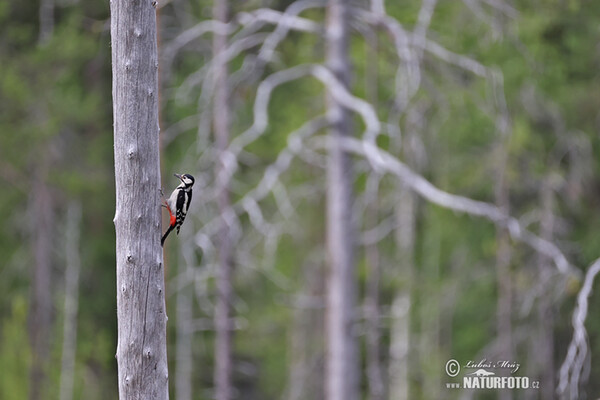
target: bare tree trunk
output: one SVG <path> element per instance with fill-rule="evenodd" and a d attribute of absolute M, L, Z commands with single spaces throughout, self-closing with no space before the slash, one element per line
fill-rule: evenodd
<path fill-rule="evenodd" d="M 219 64 L 216 69 L 215 84 L 215 93 L 213 115 L 215 140 L 218 156 L 218 163 L 216 168 L 218 191 L 218 207 L 222 220 L 218 236 L 218 257 L 219 263 L 217 277 L 217 299 L 215 309 L 215 325 L 216 331 L 214 380 L 215 384 L 215 400 L 230 400 L 232 396 L 232 337 L 233 329 L 231 321 L 232 285 L 232 242 L 229 228 L 225 216 L 231 207 L 228 184 L 226 176 L 224 155 L 229 143 L 229 132 L 228 67 L 227 62 L 222 58 L 227 46 L 227 34 L 215 33 L 213 39 L 213 50 L 214 58 Z M 214 0 L 213 13 L 214 19 L 224 23 L 228 21 L 228 0 Z"/>
<path fill-rule="evenodd" d="M 53 196 L 46 181 L 46 175 L 47 163 L 42 162 L 36 174 L 31 195 L 33 221 L 31 221 L 33 233 L 33 249 L 35 264 L 33 270 L 29 319 L 29 334 L 32 352 L 32 362 L 30 372 L 30 384 L 29 399 L 34 400 L 45 398 L 47 392 L 46 375 L 49 361 L 51 328 L 53 310 L 52 306 L 51 279 L 52 242 L 54 222 Z"/>
<path fill-rule="evenodd" d="M 293 324 L 290 337 L 290 351 L 291 357 L 289 381 L 286 400 L 301 400 L 305 399 L 320 400 L 324 398 L 324 386 L 322 358 L 323 354 L 323 344 L 322 339 L 324 335 L 323 316 L 323 307 L 322 300 L 324 296 L 324 272 L 322 266 L 308 261 L 301 268 L 303 276 L 303 288 L 298 296 L 298 301 L 293 310 Z"/>
<path fill-rule="evenodd" d="M 116 186 L 116 211 L 114 219 L 116 234 L 118 343 L 116 354 L 118 369 L 119 396 L 120 400 L 131 399 L 146 399 L 161 400 L 168 399 L 168 370 L 166 348 L 166 320 L 163 257 L 162 248 L 160 244 L 161 223 L 158 106 L 158 77 L 157 36 L 155 2 L 148 0 L 141 1 L 111 0 L 111 20 L 115 176 Z"/>
<path fill-rule="evenodd" d="M 396 241 L 398 252 L 398 259 L 403 267 L 400 272 L 405 278 L 400 280 L 403 284 L 396 294 L 392 303 L 391 313 L 390 342 L 389 380 L 389 400 L 409 400 L 409 375 L 410 365 L 409 361 L 410 339 L 410 324 L 411 294 L 410 289 L 412 285 L 414 273 L 415 214 L 416 210 L 416 195 L 400 183 L 398 190 L 398 199 L 395 211 L 397 220 Z"/>
<path fill-rule="evenodd" d="M 66 260 L 64 298 L 64 315 L 62 355 L 60 383 L 60 400 L 72 400 L 73 396 L 74 377 L 75 369 L 75 359 L 77 340 L 77 324 L 79 279 L 79 275 L 81 264 L 79 252 L 80 227 L 81 215 L 81 203 L 73 201 L 69 205 L 67 209 L 66 232 L 66 242 L 65 247 Z"/>
<path fill-rule="evenodd" d="M 513 361 L 512 316 L 512 277 L 510 269 L 511 255 L 510 237 L 507 229 L 499 224 L 496 224 L 496 241 L 497 245 L 496 260 L 496 270 L 498 290 L 497 309 L 497 331 L 499 347 L 499 356 L 501 360 Z M 496 174 L 495 196 L 497 205 L 507 216 L 509 212 L 509 194 L 505 176 L 507 157 L 506 141 L 503 136 L 497 145 L 497 150 L 499 159 Z M 512 400 L 512 394 L 511 390 L 499 390 L 499 400 Z"/>
<path fill-rule="evenodd" d="M 190 267 L 185 263 L 178 264 L 182 266 L 178 268 L 178 289 L 176 297 L 176 360 L 175 383 L 175 396 L 177 400 L 192 400 L 192 373 L 193 369 L 192 364 L 192 331 L 190 322 L 193 316 L 192 311 L 192 296 L 191 291 L 188 285 L 189 276 L 187 273 Z"/>
<path fill-rule="evenodd" d="M 310 372 L 308 365 L 309 360 L 308 349 L 308 342 L 311 338 L 307 334 L 306 327 L 309 326 L 309 312 L 301 307 L 296 307 L 293 311 L 293 318 L 290 341 L 290 350 L 291 358 L 289 380 L 289 384 L 287 396 L 288 400 L 299 400 L 308 397 L 306 394 L 307 376 Z"/>
<path fill-rule="evenodd" d="M 382 369 L 380 338 L 380 326 L 381 312 L 379 303 L 381 271 L 378 242 L 366 245 L 365 252 L 367 268 L 367 274 L 364 303 L 366 338 L 366 372 L 368 384 L 369 400 L 383 400 L 385 393 L 385 386 Z M 378 39 L 377 32 L 366 34 L 365 38 L 368 44 L 367 49 L 367 58 L 365 80 L 365 89 L 368 101 L 377 109 L 378 105 Z M 368 179 L 365 194 L 367 205 L 366 216 L 369 226 L 376 227 L 379 222 L 379 212 L 378 193 L 380 177 L 378 173 L 372 172 Z"/>
<path fill-rule="evenodd" d="M 536 362 L 537 372 L 540 372 L 540 398 L 550 400 L 556 398 L 555 368 L 554 365 L 554 314 L 552 306 L 552 293 L 541 293 L 537 310 L 538 327 L 532 347 L 536 350 L 534 355 Z M 543 181 L 540 196 L 540 200 L 542 208 L 541 225 L 540 236 L 546 240 L 552 240 L 554 235 L 554 189 L 552 185 L 552 175 L 548 175 Z M 550 262 L 546 256 L 538 255 L 538 268 L 539 278 L 542 284 L 549 284 L 552 278 L 551 268 L 549 268 Z"/>
<path fill-rule="evenodd" d="M 366 346 L 366 369 L 368 382 L 369 400 L 383 400 L 384 396 L 384 384 L 381 365 L 380 344 L 380 323 L 381 313 L 379 303 L 380 279 L 379 250 L 376 243 L 369 245 L 365 248 L 366 256 L 366 260 L 368 271 L 365 292 L 364 308 L 365 312 Z M 378 211 L 377 204 L 373 204 L 368 211 L 370 222 L 376 225 L 378 220 Z M 375 197 L 378 193 L 374 193 Z"/>
<path fill-rule="evenodd" d="M 427 227 L 423 229 L 427 232 L 424 236 L 423 248 L 428 250 L 423 254 L 422 265 L 419 266 L 419 275 L 417 285 L 419 293 L 413 304 L 419 304 L 420 326 L 419 338 L 414 341 L 418 344 L 418 358 L 419 378 L 427 382 L 423 387 L 423 398 L 430 399 L 442 399 L 441 393 L 442 383 L 442 371 L 435 366 L 442 364 L 440 344 L 441 314 L 440 305 L 443 300 L 440 290 L 440 266 L 442 262 L 441 251 L 442 235 L 439 223 L 426 221 Z M 431 219 L 436 217 L 430 214 L 424 218 Z"/>
<path fill-rule="evenodd" d="M 55 4 L 54 0 L 40 0 L 39 11 L 39 26 L 38 43 L 41 45 L 45 44 L 52 36 L 54 28 L 54 10 Z"/>
<path fill-rule="evenodd" d="M 349 155 L 343 150 L 341 142 L 343 138 L 351 135 L 350 113 L 334 99 L 332 95 L 328 95 L 328 115 L 331 125 L 329 137 L 329 151 L 327 171 L 327 245 L 328 261 L 330 270 L 329 274 L 327 296 L 327 315 L 326 400 L 357 400 L 359 396 L 359 367 L 357 341 L 354 331 L 356 299 L 355 262 L 353 253 L 352 200 L 352 190 L 353 180 Z M 326 62 L 328 67 L 345 86 L 349 86 L 350 64 L 348 58 L 348 32 L 346 6 L 346 0 L 329 0 L 327 11 L 326 42 Z"/>

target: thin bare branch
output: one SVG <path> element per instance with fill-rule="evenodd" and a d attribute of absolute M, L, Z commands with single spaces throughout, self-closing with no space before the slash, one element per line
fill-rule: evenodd
<path fill-rule="evenodd" d="M 258 55 L 258 59 L 265 62 L 271 59 L 275 49 L 282 40 L 286 37 L 288 33 L 299 21 L 298 14 L 307 9 L 321 7 L 325 7 L 325 2 L 321 0 L 300 0 L 292 3 L 282 15 L 277 16 L 275 20 L 277 24 L 276 28 L 272 33 L 265 41 Z M 306 28 L 310 27 L 310 32 L 318 32 L 322 31 L 320 25 L 308 20 L 299 20 L 302 22 L 302 26 Z"/>
<path fill-rule="evenodd" d="M 490 203 L 475 200 L 446 192 L 436 187 L 424 178 L 413 171 L 391 154 L 377 147 L 366 141 L 346 137 L 343 144 L 348 151 L 367 157 L 371 154 L 377 153 L 377 158 L 369 160 L 373 164 L 377 164 L 380 169 L 395 174 L 408 186 L 424 198 L 433 203 L 446 208 L 472 215 L 480 216 L 502 224 L 506 226 L 512 238 L 525 243 L 537 251 L 551 258 L 561 274 L 568 275 L 580 276 L 581 272 L 571 265 L 561 251 L 555 244 L 545 240 L 527 230 L 522 228 L 518 220 L 504 213 L 496 206 Z M 366 147 L 375 147 L 370 149 Z"/>
<path fill-rule="evenodd" d="M 245 26 L 261 22 L 285 27 L 287 31 L 291 30 L 315 33 L 322 31 L 322 26 L 319 24 L 309 19 L 300 17 L 287 11 L 283 13 L 267 8 L 261 8 L 250 12 L 241 12 L 236 15 L 236 19 L 240 24 Z M 321 3 L 322 7 L 322 2 L 311 1 L 311 3 Z M 291 4 L 293 5 L 299 3 L 299 1 Z M 302 11 L 304 10 L 298 10 L 298 13 Z"/>
<path fill-rule="evenodd" d="M 162 58 L 166 61 L 166 66 L 170 66 L 177 53 L 188 44 L 204 35 L 208 33 L 212 33 L 225 35 L 232 33 L 236 28 L 234 23 L 225 23 L 215 20 L 205 20 L 190 28 L 185 30 L 172 40 L 165 45 L 162 54 Z"/>
<path fill-rule="evenodd" d="M 588 341 L 585 323 L 588 312 L 588 303 L 593 287 L 593 282 L 597 274 L 600 273 L 600 257 L 587 270 L 582 287 L 577 297 L 577 301 L 575 309 L 573 313 L 572 322 L 574 330 L 572 339 L 568 349 L 567 355 L 561 367 L 559 374 L 559 383 L 557 392 L 562 399 L 567 399 L 574 400 L 579 398 L 579 388 L 582 371 L 587 357 L 589 357 L 588 350 Z"/>

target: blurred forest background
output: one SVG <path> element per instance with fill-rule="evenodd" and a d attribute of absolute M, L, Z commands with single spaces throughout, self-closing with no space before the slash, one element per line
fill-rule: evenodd
<path fill-rule="evenodd" d="M 439 399 L 443 398 L 536 399 L 567 398 L 597 398 L 600 382 L 594 378 L 600 369 L 600 299 L 591 286 L 600 251 L 597 229 L 600 225 L 599 113 L 600 103 L 600 2 L 577 0 L 514 0 L 412 1 L 357 0 L 348 3 L 350 92 L 341 95 L 352 109 L 352 139 L 345 143 L 353 170 L 351 210 L 355 293 L 348 298 L 355 320 L 352 331 L 359 343 L 359 384 L 363 399 Z M 336 91 L 325 66 L 326 2 L 315 0 L 250 0 L 230 3 L 230 11 L 221 14 L 211 0 L 162 0 L 157 4 L 159 27 L 161 142 L 164 192 L 169 193 L 178 183 L 171 173 L 190 173 L 196 177 L 191 213 L 179 236 L 172 235 L 165 246 L 171 398 L 182 400 L 213 398 L 216 330 L 232 328 L 232 392 L 239 399 L 323 399 L 325 388 L 327 288 L 326 222 L 327 162 L 326 86 Z M 60 0 L 0 1 L 0 204 L 0 400 L 45 399 L 117 399 L 114 194 L 109 3 L 105 1 Z M 445 388 L 447 360 L 510 360 L 522 365 L 516 375 L 541 380 L 540 389 L 524 391 L 467 391 Z M 219 256 L 224 234 L 229 239 L 231 271 L 220 275 Z M 219 305 L 215 288 L 220 278 L 232 283 L 227 306 Z M 214 140 L 221 110 L 228 110 L 225 140 Z M 224 326 L 215 313 L 226 311 Z"/>

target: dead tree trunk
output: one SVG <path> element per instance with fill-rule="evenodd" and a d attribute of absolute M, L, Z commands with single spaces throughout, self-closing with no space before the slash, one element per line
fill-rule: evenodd
<path fill-rule="evenodd" d="M 54 29 L 54 12 L 55 4 L 54 0 L 41 0 L 39 7 L 39 28 L 38 43 L 42 45 L 46 44 L 52 36 Z"/>
<path fill-rule="evenodd" d="M 60 384 L 60 400 L 73 400 L 73 393 L 75 369 L 75 359 L 77 340 L 77 317 L 79 301 L 78 293 L 79 289 L 79 275 L 81 264 L 79 252 L 80 227 L 81 215 L 81 205 L 79 201 L 72 201 L 67 208 L 65 247 L 66 266 L 65 270 L 64 307 L 63 339 Z"/>
<path fill-rule="evenodd" d="M 232 280 L 232 244 L 229 227 L 225 218 L 231 206 L 223 156 L 229 144 L 228 66 L 223 56 L 227 46 L 227 34 L 215 33 L 213 40 L 213 48 L 214 58 L 218 64 L 215 70 L 215 91 L 213 115 L 215 139 L 218 157 L 216 172 L 218 189 L 218 206 L 222 221 L 218 236 L 218 252 L 217 297 L 215 309 L 215 325 L 216 331 L 214 380 L 216 400 L 230 400 L 232 396 L 232 334 L 233 330 L 231 324 Z M 213 10 L 213 16 L 215 20 L 226 23 L 228 18 L 228 0 L 215 0 Z"/>
<path fill-rule="evenodd" d="M 552 294 L 544 293 L 540 296 L 537 308 L 537 315 L 538 325 L 537 332 L 533 335 L 532 346 L 535 352 L 533 356 L 540 378 L 540 397 L 546 399 L 556 398 L 554 351 L 554 315 Z M 553 240 L 555 220 L 554 212 L 555 194 L 551 174 L 543 180 L 540 192 L 541 213 L 540 236 L 546 240 Z M 552 272 L 548 258 L 539 254 L 538 259 L 538 276 L 542 284 L 549 285 L 552 279 Z"/>
<path fill-rule="evenodd" d="M 402 264 L 401 274 L 405 279 L 400 279 L 402 286 L 395 294 L 391 309 L 390 343 L 389 354 L 389 400 L 409 400 L 409 378 L 410 364 L 409 360 L 411 323 L 410 318 L 410 312 L 412 304 L 411 288 L 414 281 L 415 216 L 416 212 L 416 196 L 409 189 L 400 183 L 397 188 L 398 198 L 395 214 L 398 228 L 395 233 L 395 240 L 397 248 L 398 259 Z"/>
<path fill-rule="evenodd" d="M 381 334 L 380 330 L 381 312 L 379 301 L 380 295 L 381 266 L 378 242 L 365 246 L 365 260 L 367 267 L 367 276 L 365 284 L 364 306 L 365 330 L 365 358 L 369 400 L 383 400 L 385 392 L 381 354 Z M 377 109 L 378 105 L 378 38 L 377 33 L 370 33 L 365 37 L 368 44 L 367 51 L 367 59 L 365 79 L 365 89 L 368 101 Z M 374 172 L 367 181 L 365 192 L 368 204 L 365 217 L 369 224 L 376 227 L 379 222 L 379 208 L 378 195 L 380 176 Z"/>
<path fill-rule="evenodd" d="M 514 360 L 513 353 L 512 322 L 512 277 L 510 265 L 512 255 L 509 232 L 505 227 L 498 223 L 496 227 L 496 241 L 497 245 L 496 260 L 496 268 L 498 293 L 496 321 L 499 346 L 499 357 L 503 360 Z M 506 169 L 508 154 L 508 142 L 507 117 L 503 107 L 502 113 L 498 118 L 499 132 L 501 136 L 497 144 L 498 162 L 496 173 L 495 197 L 498 208 L 508 215 L 510 207 L 509 190 L 506 178 Z M 512 390 L 500 390 L 498 398 L 502 400 L 512 400 Z"/>
<path fill-rule="evenodd" d="M 30 386 L 29 399 L 34 400 L 44 398 L 47 391 L 46 376 L 50 353 L 50 340 L 53 310 L 52 306 L 51 277 L 52 243 L 54 220 L 54 214 L 52 194 L 46 180 L 46 171 L 49 163 L 43 161 L 36 174 L 32 194 L 31 204 L 33 219 L 32 223 L 33 237 L 33 251 L 35 263 L 33 270 L 29 319 L 29 334 L 32 352 L 32 362 L 30 372 Z"/>
<path fill-rule="evenodd" d="M 117 349 L 119 399 L 168 399 L 168 372 L 166 350 L 166 316 L 165 307 L 163 257 L 160 241 L 161 229 L 158 104 L 158 68 L 155 2 L 147 0 L 133 2 L 124 0 L 111 0 L 111 15 L 115 176 L 116 188 L 116 210 L 114 221 L 116 232 L 118 342 Z"/>
<path fill-rule="evenodd" d="M 368 385 L 368 400 L 384 400 L 384 383 L 382 369 L 381 350 L 380 346 L 381 340 L 380 327 L 381 311 L 379 303 L 381 271 L 379 250 L 376 242 L 367 246 L 365 250 L 367 269 L 367 277 L 366 281 L 364 307 L 365 317 L 365 343 L 366 370 Z M 378 204 L 375 199 L 377 195 L 375 191 L 372 205 L 367 209 L 368 219 L 370 223 L 376 225 L 378 221 Z"/>
<path fill-rule="evenodd" d="M 327 296 L 327 317 L 326 400 L 358 400 L 359 373 L 357 343 L 353 330 L 356 300 L 355 263 L 353 252 L 352 203 L 352 190 L 353 180 L 349 155 L 342 149 L 342 140 L 351 134 L 350 113 L 329 94 L 327 100 L 329 121 L 331 125 L 329 137 L 329 150 L 327 172 L 327 249 L 329 268 L 329 274 Z M 326 65 L 345 86 L 349 86 L 350 63 L 348 57 L 348 32 L 346 6 L 346 0 L 329 0 L 327 12 L 326 41 Z"/>
<path fill-rule="evenodd" d="M 176 298 L 176 331 L 175 394 L 176 400 L 192 400 L 193 396 L 192 375 L 193 371 L 192 346 L 193 333 L 191 327 L 191 322 L 193 315 L 192 293 L 189 286 L 190 268 L 192 268 L 186 263 L 180 263 L 177 273 L 179 274 L 178 283 L 178 288 Z"/>

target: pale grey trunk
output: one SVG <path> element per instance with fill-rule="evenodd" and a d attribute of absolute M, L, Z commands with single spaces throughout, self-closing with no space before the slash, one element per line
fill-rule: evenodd
<path fill-rule="evenodd" d="M 352 200 L 352 190 L 353 180 L 349 155 L 342 149 L 342 141 L 344 137 L 351 135 L 350 113 L 329 94 L 327 100 L 329 118 L 331 125 L 329 136 L 329 150 L 327 172 L 327 250 L 329 269 L 327 296 L 326 400 L 357 400 L 359 392 L 359 366 L 357 344 L 354 330 L 356 299 L 355 262 L 353 253 Z M 348 58 L 348 20 L 346 0 L 329 0 L 327 10 L 326 43 L 326 65 L 345 86 L 349 87 L 350 64 Z"/>
<path fill-rule="evenodd" d="M 308 325 L 308 311 L 300 307 L 296 307 L 293 311 L 293 317 L 292 328 L 290 332 L 290 346 L 289 344 L 290 359 L 289 380 L 287 392 L 287 400 L 300 400 L 307 397 L 307 377 L 310 371 L 308 365 L 308 346 L 309 335 L 307 335 L 306 328 Z M 300 292 L 300 296 L 306 296 L 306 295 Z"/>
<path fill-rule="evenodd" d="M 188 273 L 190 268 L 186 260 L 178 270 L 178 287 L 176 299 L 176 324 L 177 328 L 176 339 L 176 360 L 175 383 L 175 398 L 178 400 L 192 400 L 192 373 L 193 369 L 192 358 L 192 336 L 191 321 L 193 316 L 192 305 L 192 294 L 188 284 L 190 275 Z"/>
<path fill-rule="evenodd" d="M 29 318 L 29 335 L 31 344 L 32 358 L 30 373 L 30 387 L 29 396 L 30 400 L 44 399 L 47 389 L 47 371 L 50 353 L 50 340 L 53 309 L 52 304 L 51 281 L 52 239 L 54 232 L 54 209 L 52 193 L 46 181 L 48 164 L 43 160 L 34 177 L 35 181 L 32 187 L 31 198 L 33 241 L 34 264 L 32 282 Z"/>
<path fill-rule="evenodd" d="M 511 250 L 509 233 L 505 227 L 498 223 L 496 226 L 496 270 L 498 293 L 496 318 L 499 356 L 501 360 L 513 360 L 512 317 L 512 278 L 510 269 L 511 255 Z M 501 139 L 498 144 L 497 150 L 499 159 L 496 174 L 495 197 L 497 206 L 508 216 L 509 210 L 509 194 L 505 176 L 507 157 L 506 141 Z M 512 390 L 499 390 L 499 400 L 512 400 Z"/>
<path fill-rule="evenodd" d="M 158 74 L 157 39 L 155 2 L 151 0 L 132 1 L 111 0 L 111 22 L 115 175 L 116 189 L 116 210 L 114 221 L 116 232 L 117 301 L 118 337 L 117 351 L 119 399 L 161 400 L 168 399 L 168 372 L 166 348 L 166 320 L 163 257 L 160 241 L 161 227 L 158 104 Z"/>
<path fill-rule="evenodd" d="M 75 368 L 75 359 L 77 339 L 77 325 L 79 278 L 81 263 L 79 249 L 81 210 L 81 205 L 79 201 L 74 201 L 68 204 L 66 222 L 65 252 L 66 264 L 65 272 L 64 305 L 63 338 L 61 367 L 60 384 L 60 400 L 73 400 L 73 392 Z"/>
<path fill-rule="evenodd" d="M 368 386 L 369 400 L 382 400 L 384 397 L 384 384 L 381 365 L 380 332 L 380 322 L 381 314 L 379 302 L 380 282 L 380 276 L 381 278 L 378 243 L 376 242 L 366 246 L 365 250 L 367 269 L 366 283 L 364 305 L 365 318 L 366 360 L 366 370 Z M 378 189 L 377 184 L 370 184 L 379 178 L 372 178 L 368 180 L 366 192 L 366 196 L 371 204 L 368 207 L 366 215 L 370 225 L 376 227 L 379 221 L 378 214 L 378 201 L 377 203 Z"/>
<path fill-rule="evenodd" d="M 217 298 L 215 308 L 215 326 L 216 330 L 215 349 L 215 369 L 214 373 L 215 393 L 216 400 L 230 400 L 232 396 L 232 335 L 233 331 L 231 313 L 232 291 L 232 240 L 225 216 L 231 209 L 228 185 L 223 157 L 229 144 L 229 130 L 228 71 L 227 62 L 222 58 L 227 46 L 227 34 L 215 33 L 213 39 L 213 57 L 218 63 L 215 70 L 215 90 L 213 114 L 215 140 L 218 158 L 216 168 L 219 212 L 222 218 L 218 236 L 218 251 Z M 228 0 L 214 0 L 213 15 L 214 19 L 226 23 L 228 18 Z"/>
<path fill-rule="evenodd" d="M 39 11 L 39 26 L 38 43 L 42 45 L 46 44 L 51 38 L 54 30 L 54 12 L 55 4 L 54 0 L 40 0 Z"/>
<path fill-rule="evenodd" d="M 380 270 L 379 261 L 379 252 L 376 243 L 367 247 L 366 251 L 368 274 L 366 285 L 364 306 L 365 314 L 366 342 L 366 370 L 368 382 L 369 400 L 382 400 L 384 397 L 384 384 L 381 365 L 382 363 L 380 345 L 381 340 L 380 336 L 380 323 L 381 313 L 379 303 Z"/>
<path fill-rule="evenodd" d="M 382 367 L 380 329 L 381 312 L 379 303 L 381 271 L 378 241 L 366 246 L 365 250 L 367 269 L 367 275 L 364 301 L 366 350 L 366 371 L 368 386 L 368 399 L 373 400 L 383 400 L 385 393 L 385 386 Z M 378 37 L 376 32 L 367 34 L 366 39 L 368 44 L 367 49 L 367 58 L 365 80 L 365 90 L 369 102 L 377 109 L 378 105 L 378 76 L 377 72 L 378 64 Z M 373 171 L 368 180 L 365 195 L 368 206 L 366 214 L 367 227 L 376 227 L 379 222 L 379 210 L 378 193 L 380 176 Z"/>
<path fill-rule="evenodd" d="M 397 228 L 395 238 L 397 248 L 398 260 L 401 266 L 399 270 L 401 285 L 396 294 L 392 303 L 391 314 L 389 362 L 389 400 L 409 400 L 409 371 L 411 367 L 409 363 L 410 331 L 411 288 L 414 274 L 414 257 L 416 197 L 406 186 L 399 184 L 397 205 L 395 209 L 395 215 L 397 223 Z"/>
<path fill-rule="evenodd" d="M 293 324 L 290 334 L 290 373 L 286 400 L 301 400 L 305 399 L 322 400 L 324 396 L 323 345 L 322 339 L 324 335 L 323 306 L 322 301 L 324 294 L 324 271 L 321 265 L 308 262 L 300 267 L 303 275 L 302 282 L 303 289 L 299 292 L 293 313 Z"/>
<path fill-rule="evenodd" d="M 423 248 L 428 250 L 423 254 L 423 263 L 420 267 L 416 285 L 419 292 L 413 304 L 419 304 L 420 319 L 419 338 L 415 340 L 418 344 L 418 356 L 419 362 L 417 376 L 427 382 L 423 387 L 424 399 L 441 399 L 443 369 L 435 369 L 439 365 L 440 345 L 440 305 L 443 300 L 440 291 L 440 267 L 442 263 L 441 250 L 442 237 L 441 228 L 437 222 L 429 222 L 425 233 Z M 424 218 L 435 218 L 435 216 L 429 215 Z M 415 371 L 414 367 L 410 369 Z"/>
<path fill-rule="evenodd" d="M 554 317 L 552 293 L 548 292 L 540 295 L 537 311 L 538 328 L 532 338 L 532 349 L 535 349 L 533 356 L 537 370 L 535 372 L 540 378 L 540 398 L 550 400 L 556 398 L 556 391 L 554 357 Z M 553 241 L 555 220 L 554 211 L 554 188 L 552 184 L 553 174 L 549 174 L 543 181 L 540 193 L 540 200 L 542 211 L 540 228 L 540 235 L 543 239 Z M 539 279 L 542 285 L 549 285 L 553 278 L 551 261 L 546 257 L 538 255 L 538 269 Z"/>

